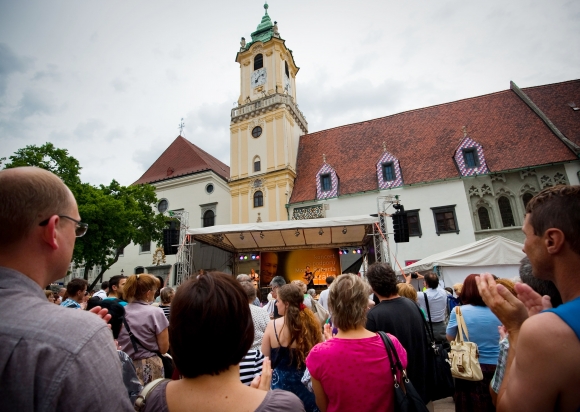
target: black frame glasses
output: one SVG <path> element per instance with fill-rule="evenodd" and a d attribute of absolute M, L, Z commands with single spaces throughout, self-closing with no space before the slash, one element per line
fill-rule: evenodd
<path fill-rule="evenodd" d="M 65 218 L 72 221 L 76 223 L 76 227 L 75 231 L 76 237 L 81 237 L 85 235 L 88 229 L 88 224 L 75 219 L 65 215 L 57 215 L 61 218 Z M 45 220 L 39 223 L 39 226 L 43 226 L 47 225 L 50 219 L 50 217 Z"/>

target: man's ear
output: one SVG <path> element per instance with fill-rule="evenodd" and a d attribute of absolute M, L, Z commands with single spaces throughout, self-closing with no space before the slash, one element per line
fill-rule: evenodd
<path fill-rule="evenodd" d="M 58 230 L 56 226 L 58 224 L 60 217 L 57 215 L 55 215 L 50 218 L 46 226 L 41 226 L 42 234 L 42 238 L 45 243 L 54 250 L 58 249 L 59 246 L 57 238 L 57 234 Z"/>
<path fill-rule="evenodd" d="M 562 251 L 562 247 L 563 248 L 566 241 L 564 233 L 560 229 L 554 228 L 550 228 L 545 231 L 543 238 L 546 248 L 549 254 L 556 254 Z"/>

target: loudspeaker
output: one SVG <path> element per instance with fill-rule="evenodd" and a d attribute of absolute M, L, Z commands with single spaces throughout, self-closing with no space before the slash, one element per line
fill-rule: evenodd
<path fill-rule="evenodd" d="M 409 230 L 408 226 L 407 213 L 400 211 L 392 215 L 393 226 L 394 234 L 394 239 L 395 243 L 400 243 L 409 242 Z"/>
<path fill-rule="evenodd" d="M 173 255 L 177 254 L 179 241 L 180 230 L 176 229 L 163 229 L 163 246 L 165 255 Z"/>

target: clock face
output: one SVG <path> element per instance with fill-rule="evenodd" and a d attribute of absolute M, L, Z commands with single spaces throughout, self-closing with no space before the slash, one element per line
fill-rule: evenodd
<path fill-rule="evenodd" d="M 266 68 L 261 68 L 259 69 L 254 71 L 251 76 L 251 86 L 253 87 L 257 87 L 262 85 L 265 84 L 266 80 Z"/>
<path fill-rule="evenodd" d="M 291 94 L 292 90 L 292 88 L 290 80 L 288 77 L 289 76 L 284 76 L 284 89 L 287 94 Z"/>

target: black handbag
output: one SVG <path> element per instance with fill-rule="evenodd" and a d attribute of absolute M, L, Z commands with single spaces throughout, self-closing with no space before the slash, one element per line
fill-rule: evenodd
<path fill-rule="evenodd" d="M 453 396 L 455 390 L 453 378 L 451 372 L 447 348 L 449 344 L 436 341 L 434 335 L 431 319 L 429 304 L 426 294 L 424 295 L 429 321 L 424 323 L 430 343 L 429 357 L 431 362 L 432 376 L 429 386 L 430 399 L 433 401 Z M 421 315 L 424 320 L 422 312 Z"/>
<path fill-rule="evenodd" d="M 123 319 L 123 323 L 127 331 L 135 353 L 139 351 L 137 345 L 138 345 L 149 351 L 154 353 L 161 359 L 164 369 L 164 378 L 171 379 L 174 371 L 175 367 L 173 360 L 170 356 L 163 355 L 160 351 L 154 351 L 147 348 L 137 339 L 131 331 L 126 319 Z"/>
<path fill-rule="evenodd" d="M 382 339 L 387 351 L 391 369 L 394 379 L 394 408 L 395 412 L 429 412 L 423 401 L 407 376 L 406 371 L 403 367 L 394 345 L 386 333 L 382 332 L 378 332 Z"/>

